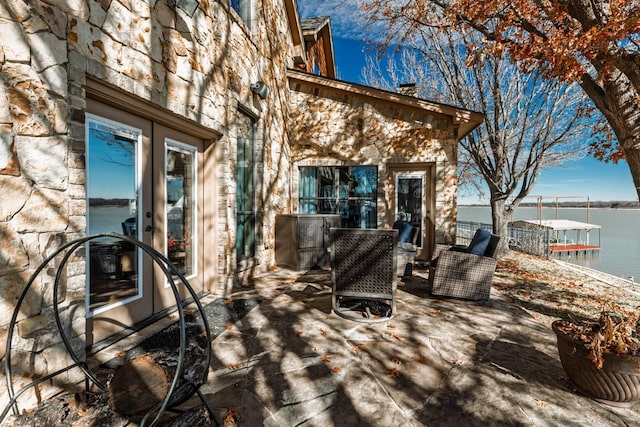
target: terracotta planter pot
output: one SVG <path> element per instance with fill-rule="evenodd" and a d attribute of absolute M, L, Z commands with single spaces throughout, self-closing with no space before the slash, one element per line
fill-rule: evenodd
<path fill-rule="evenodd" d="M 557 321 L 552 324 L 553 330 L 556 334 L 560 359 L 565 372 L 581 392 L 597 401 L 616 406 L 631 406 L 635 401 L 640 400 L 640 357 L 634 356 L 617 355 L 608 353 L 604 354 L 604 363 L 602 369 L 597 369 L 592 361 L 587 358 L 588 352 L 582 341 L 576 339 L 560 330 L 557 324 L 561 321 Z"/>

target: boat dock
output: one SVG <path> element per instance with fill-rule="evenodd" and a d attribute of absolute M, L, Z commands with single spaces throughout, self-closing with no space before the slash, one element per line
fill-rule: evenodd
<path fill-rule="evenodd" d="M 598 255 L 600 250 L 600 246 L 589 245 L 583 244 L 550 244 L 550 251 L 552 255 L 557 255 L 560 257 L 573 255 L 578 256 L 587 256 Z"/>
<path fill-rule="evenodd" d="M 581 222 L 570 220 L 556 219 L 554 220 L 526 220 L 516 221 L 512 224 L 517 227 L 533 228 L 532 227 L 548 230 L 548 240 L 549 254 L 558 257 L 574 255 L 581 255 L 585 256 L 598 255 L 600 250 L 600 225 Z M 597 229 L 597 243 L 594 245 L 590 232 Z"/>

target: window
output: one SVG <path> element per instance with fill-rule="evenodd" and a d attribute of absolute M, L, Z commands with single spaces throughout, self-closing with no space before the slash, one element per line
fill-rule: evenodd
<path fill-rule="evenodd" d="M 251 0 L 230 0 L 231 7 L 236 11 L 246 25 L 250 28 L 251 10 Z"/>
<path fill-rule="evenodd" d="M 166 252 L 167 256 L 182 273 L 188 277 L 197 272 L 195 248 L 193 242 L 197 241 L 196 216 L 197 209 L 196 166 L 196 160 L 197 150 L 193 147 L 168 139 L 165 142 L 166 187 L 165 196 L 166 227 L 167 231 Z"/>
<path fill-rule="evenodd" d="M 139 234 L 136 230 L 137 213 L 136 208 L 139 198 L 139 177 L 137 173 L 137 163 L 139 159 L 139 143 L 141 139 L 142 131 L 124 124 L 94 116 L 88 114 L 86 123 L 87 145 L 87 219 L 88 233 L 93 234 L 109 232 L 121 233 L 129 228 L 130 235 L 137 238 Z M 87 244 L 90 257 L 89 267 L 87 304 L 91 312 L 96 312 L 110 304 L 123 303 L 142 294 L 138 279 L 138 269 L 135 252 L 129 245 L 110 238 L 92 241 Z M 128 268 L 124 267 L 123 257 L 130 260 Z"/>
<path fill-rule="evenodd" d="M 244 114 L 240 113 L 237 118 L 237 170 L 236 175 L 237 223 L 236 246 L 238 261 L 255 256 L 255 224 L 256 220 L 255 207 L 255 178 L 254 135 L 254 120 Z"/>
<path fill-rule="evenodd" d="M 342 218 L 341 226 L 349 228 L 377 228 L 377 166 L 351 166 L 349 167 L 300 167 L 300 189 L 299 193 L 300 213 L 307 214 L 340 214 Z"/>

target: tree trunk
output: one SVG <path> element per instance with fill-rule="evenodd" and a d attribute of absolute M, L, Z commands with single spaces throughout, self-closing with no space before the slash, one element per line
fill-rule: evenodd
<path fill-rule="evenodd" d="M 129 416 L 144 414 L 165 398 L 175 371 L 171 372 L 170 368 L 157 362 L 150 356 L 146 354 L 127 361 L 118 368 L 108 386 L 109 400 L 110 405 L 117 413 Z"/>
<path fill-rule="evenodd" d="M 492 198 L 491 203 L 491 208 L 493 232 L 495 234 L 501 236 L 496 253 L 498 257 L 507 254 L 509 250 L 508 241 L 508 224 L 512 221 L 513 215 L 513 211 L 505 205 L 505 199 L 493 200 Z"/>
<path fill-rule="evenodd" d="M 624 73 L 614 69 L 607 74 L 606 65 L 599 64 L 594 60 L 594 64 L 598 70 L 608 76 L 601 86 L 587 75 L 581 83 L 582 88 L 593 101 L 598 109 L 603 113 L 615 135 L 629 167 L 637 194 L 640 200 L 640 107 L 638 103 L 638 93 Z"/>
<path fill-rule="evenodd" d="M 115 412 L 128 416 L 137 416 L 144 415 L 156 405 L 165 399 L 176 372 L 178 352 L 173 350 L 157 349 L 131 359 L 127 361 L 118 367 L 107 387 L 109 399 L 109 404 Z M 207 370 L 206 359 L 203 349 L 196 345 L 187 345 L 183 366 L 183 372 L 170 400 L 170 404 L 177 404 L 191 397 L 195 389 L 187 384 L 200 381 Z"/>

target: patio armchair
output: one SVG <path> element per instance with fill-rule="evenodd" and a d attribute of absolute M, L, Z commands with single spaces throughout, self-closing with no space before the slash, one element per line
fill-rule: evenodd
<path fill-rule="evenodd" d="M 395 315 L 396 307 L 395 297 L 396 291 L 396 264 L 398 231 L 386 229 L 365 229 L 331 228 L 331 242 L 330 246 L 331 258 L 332 308 L 335 313 L 343 317 L 358 321 L 373 322 L 387 320 Z"/>
<path fill-rule="evenodd" d="M 469 247 L 437 244 L 429 269 L 428 281 L 430 290 L 433 295 L 472 300 L 489 300 L 493 276 L 497 265 L 496 252 L 500 237 L 485 230 L 478 229 Z"/>
<path fill-rule="evenodd" d="M 403 277 L 412 275 L 414 262 L 417 255 L 417 248 L 416 243 L 419 229 L 403 219 L 399 219 L 394 223 L 392 228 L 398 230 L 397 268 L 397 276 Z"/>

